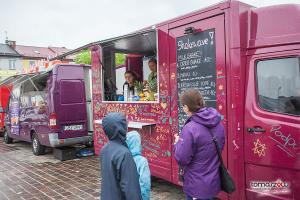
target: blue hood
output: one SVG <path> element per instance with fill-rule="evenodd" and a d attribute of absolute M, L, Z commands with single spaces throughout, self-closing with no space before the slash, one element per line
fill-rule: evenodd
<path fill-rule="evenodd" d="M 127 135 L 126 142 L 129 149 L 132 155 L 132 156 L 141 155 L 142 148 L 141 143 L 141 139 L 140 134 L 136 131 L 130 131 L 132 132 L 128 132 Z"/>
<path fill-rule="evenodd" d="M 220 123 L 221 119 L 221 117 L 218 111 L 215 109 L 211 107 L 207 108 L 204 108 L 200 109 L 192 115 L 188 121 L 193 121 L 201 124 L 207 127 L 208 128 L 212 128 L 216 126 Z"/>
<path fill-rule="evenodd" d="M 126 144 L 125 142 L 126 138 L 127 126 L 127 121 L 125 115 L 124 115 L 121 113 L 108 113 L 104 118 L 102 122 L 103 129 L 109 140 L 113 141 L 117 141 L 123 143 L 121 144 Z"/>

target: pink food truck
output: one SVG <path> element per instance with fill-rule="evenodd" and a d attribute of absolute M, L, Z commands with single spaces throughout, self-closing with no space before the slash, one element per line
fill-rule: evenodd
<path fill-rule="evenodd" d="M 300 199 L 300 67 L 299 63 L 300 51 L 300 5 L 281 5 L 257 8 L 238 1 L 226 1 L 168 21 L 151 26 L 136 32 L 90 44 L 92 57 L 92 81 L 95 153 L 98 154 L 107 141 L 101 125 L 103 117 L 110 112 L 122 112 L 126 114 L 129 128 L 139 131 L 142 137 L 143 153 L 149 161 L 152 175 L 180 185 L 178 177 L 178 166 L 174 159 L 173 149 L 174 135 L 179 133 L 184 122 L 187 118 L 181 109 L 178 97 L 186 88 L 198 88 L 203 94 L 207 106 L 215 107 L 222 114 L 222 122 L 226 130 L 226 144 L 223 153 L 223 158 L 236 184 L 237 191 L 230 195 L 220 194 L 221 199 Z M 124 75 L 125 71 L 131 71 L 137 85 L 131 90 L 124 84 L 125 80 Z M 157 60 L 157 72 L 153 73 L 148 65 L 149 60 Z M 153 74 L 157 75 L 156 81 L 149 80 Z"/>

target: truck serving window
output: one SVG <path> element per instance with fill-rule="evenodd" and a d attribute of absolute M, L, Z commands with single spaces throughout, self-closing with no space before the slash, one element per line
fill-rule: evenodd
<path fill-rule="evenodd" d="M 266 60 L 258 61 L 256 66 L 257 74 L 258 101 L 261 108 L 269 111 L 274 112 L 293 115 L 300 115 L 300 71 L 299 58 L 293 57 L 288 58 L 282 58 Z"/>
<path fill-rule="evenodd" d="M 103 91 L 103 100 L 106 101 L 135 102 L 156 102 L 158 99 L 158 77 L 157 73 L 158 69 L 157 61 L 156 42 L 156 32 L 153 30 L 147 32 L 130 35 L 107 41 L 101 44 L 103 52 L 102 59 L 103 66 L 102 70 L 104 86 Z"/>

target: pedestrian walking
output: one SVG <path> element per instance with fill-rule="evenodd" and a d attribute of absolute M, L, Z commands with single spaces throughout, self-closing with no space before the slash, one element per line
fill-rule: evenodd
<path fill-rule="evenodd" d="M 221 190 L 219 169 L 220 163 L 216 149 L 211 134 L 217 139 L 218 145 L 221 150 L 223 149 L 225 141 L 224 128 L 221 124 L 221 117 L 217 110 L 213 108 L 209 108 L 205 107 L 203 98 L 200 92 L 195 89 L 189 89 L 182 94 L 180 98 L 181 104 L 185 113 L 189 116 L 181 132 L 180 136 L 176 135 L 175 138 L 175 158 L 178 164 L 183 170 L 183 189 L 187 200 L 196 200 L 213 199 Z"/>
<path fill-rule="evenodd" d="M 127 123 L 126 119 L 124 115 L 120 113 L 110 113 L 104 117 L 102 125 L 105 133 L 110 141 L 102 148 L 100 155 L 101 163 L 101 173 L 102 177 L 101 184 L 101 200 L 142 200 L 141 192 L 139 184 L 139 177 L 135 163 L 131 154 L 126 144 Z"/>

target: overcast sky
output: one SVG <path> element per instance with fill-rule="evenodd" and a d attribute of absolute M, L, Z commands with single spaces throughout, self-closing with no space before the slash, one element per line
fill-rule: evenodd
<path fill-rule="evenodd" d="M 0 43 L 4 43 L 6 34 L 6 30 L 9 40 L 16 40 L 17 44 L 39 46 L 64 46 L 68 48 L 76 48 L 88 43 L 128 33 L 187 13 L 220 2 L 220 0 L 0 0 Z M 300 0 L 241 0 L 244 2 L 259 7 L 277 4 L 290 3 L 300 3 Z"/>

